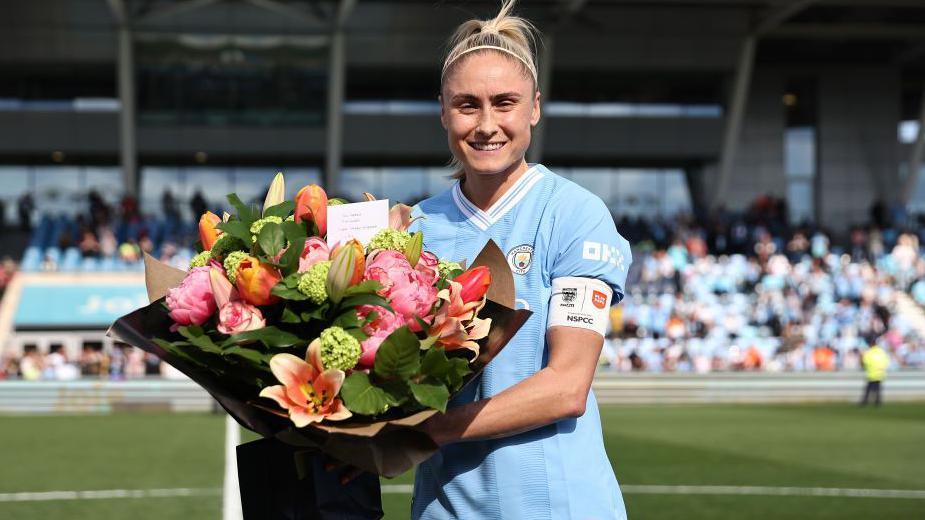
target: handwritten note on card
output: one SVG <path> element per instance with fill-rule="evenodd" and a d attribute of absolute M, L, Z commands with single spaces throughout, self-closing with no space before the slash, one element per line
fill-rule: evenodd
<path fill-rule="evenodd" d="M 389 206 L 388 199 L 331 206 L 327 207 L 327 242 L 330 248 L 339 243 L 344 243 L 355 238 L 365 246 L 378 231 L 388 227 L 388 216 Z"/>

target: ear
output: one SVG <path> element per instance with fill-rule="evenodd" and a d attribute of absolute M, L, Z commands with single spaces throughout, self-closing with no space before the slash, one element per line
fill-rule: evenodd
<path fill-rule="evenodd" d="M 448 123 L 447 125 L 445 110 L 443 102 L 442 94 L 438 96 L 438 101 L 440 105 L 440 116 L 441 124 L 444 129 L 448 129 Z"/>
<path fill-rule="evenodd" d="M 541 94 L 538 90 L 535 94 L 534 102 L 531 117 L 531 126 L 536 126 L 540 120 L 541 114 Z"/>

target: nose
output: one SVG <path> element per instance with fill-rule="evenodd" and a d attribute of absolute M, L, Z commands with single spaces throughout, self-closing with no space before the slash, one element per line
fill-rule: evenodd
<path fill-rule="evenodd" d="M 482 110 L 480 114 L 476 131 L 479 134 L 488 137 L 493 136 L 498 130 L 492 109 Z"/>

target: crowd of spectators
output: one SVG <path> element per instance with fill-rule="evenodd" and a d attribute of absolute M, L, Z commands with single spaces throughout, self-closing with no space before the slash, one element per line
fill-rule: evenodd
<path fill-rule="evenodd" d="M 826 230 L 808 225 L 789 227 L 783 202 L 767 197 L 758 200 L 746 214 L 733 217 L 719 215 L 700 221 L 683 217 L 668 221 L 623 221 L 617 226 L 637 246 L 625 303 L 613 311 L 612 330 L 606 341 L 602 361 L 614 369 L 624 371 L 704 372 L 734 370 L 794 371 L 858 370 L 862 351 L 875 341 L 890 352 L 894 368 L 925 368 L 925 340 L 918 335 L 910 319 L 894 312 L 898 291 L 910 290 L 920 304 L 925 304 L 925 263 L 920 254 L 919 235 L 893 225 L 882 214 L 882 208 L 873 207 L 871 224 L 853 227 L 843 245 L 835 245 Z"/>
<path fill-rule="evenodd" d="M 133 379 L 156 376 L 176 377 L 177 372 L 154 355 L 126 345 L 117 344 L 108 352 L 103 350 L 101 346 L 84 346 L 76 359 L 69 359 L 64 349 L 59 345 L 53 345 L 47 353 L 43 353 L 33 346 L 26 346 L 23 352 L 17 355 L 8 354 L 0 358 L 0 379 L 21 379 L 29 381 L 44 380 L 71 380 L 81 378 L 94 378 L 112 380 Z"/>

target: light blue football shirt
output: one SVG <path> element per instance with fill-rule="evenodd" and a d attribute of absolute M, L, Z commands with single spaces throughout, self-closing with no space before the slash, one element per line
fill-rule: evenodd
<path fill-rule="evenodd" d="M 444 259 L 472 261 L 489 239 L 494 240 L 506 254 L 514 275 L 517 306 L 534 312 L 522 329 L 475 381 L 450 403 L 450 407 L 493 396 L 537 372 L 549 362 L 545 334 L 552 278 L 578 276 L 601 279 L 614 289 L 613 303 L 621 301 L 631 256 L 628 242 L 619 235 L 606 205 L 591 192 L 537 164 L 532 166 L 489 211 L 482 211 L 464 197 L 458 182 L 446 192 L 419 203 L 413 214 L 424 216 L 412 229 L 424 231 L 425 248 Z M 624 519 L 626 514 L 620 490 L 603 444 L 598 406 L 592 391 L 588 397 L 585 415 L 502 439 L 464 442 L 447 445 L 417 468 L 412 509 L 413 519 L 510 519 L 549 520 Z"/>

